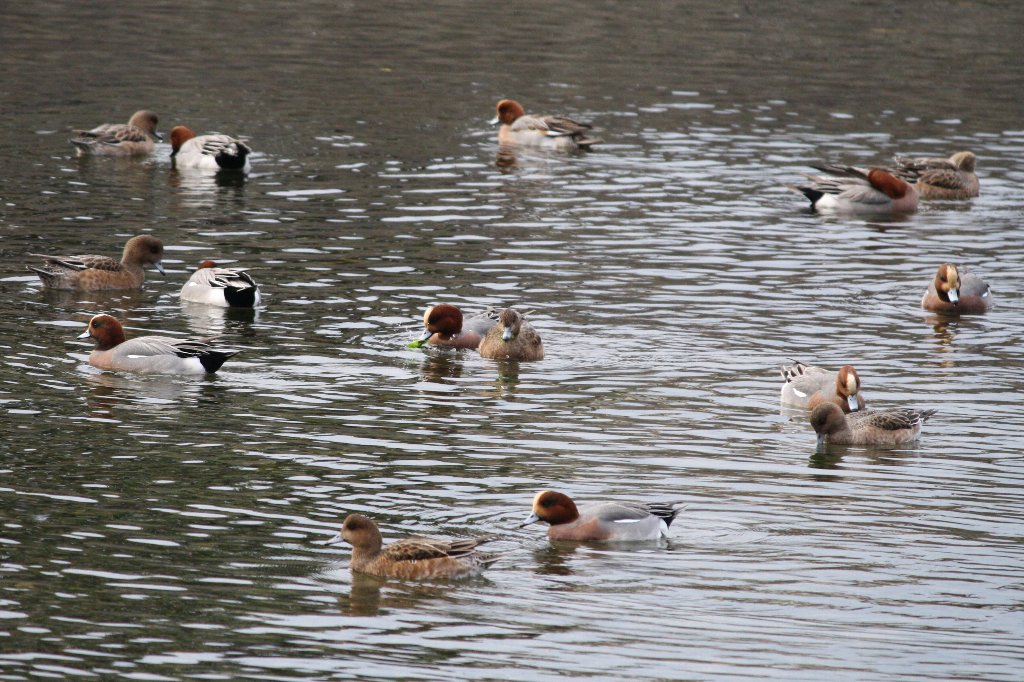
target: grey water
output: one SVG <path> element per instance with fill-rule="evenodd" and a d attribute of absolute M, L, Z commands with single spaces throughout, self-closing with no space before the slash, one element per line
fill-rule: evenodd
<path fill-rule="evenodd" d="M 1024 118 L 1020 4 L 973 2 L 912 4 L 848 3 L 272 3 L 6 3 L 0 10 L 0 429 L 0 679 L 554 679 L 1021 680 L 1024 655 L 1024 416 L 1021 412 Z M 818 217 L 787 187 L 818 161 L 885 165 L 894 154 L 945 156 L 965 148 L 977 153 L 982 195 L 973 201 L 924 203 L 917 214 L 898 218 Z M 936 408 L 919 443 L 892 450 L 816 447 L 806 420 L 778 408 L 779 367 L 792 357 L 830 367 L 854 363 L 870 405 Z M 322 544 L 354 510 L 375 518 L 386 537 L 500 535 L 505 558 L 480 578 L 451 584 L 365 581 L 347 570 L 348 548 Z M 157 111 L 164 133 L 177 124 L 247 137 L 256 153 L 248 179 L 188 175 L 171 169 L 168 144 L 144 160 L 77 159 L 67 141 L 72 129 L 125 120 L 140 107 Z M 687 500 L 667 542 L 642 547 L 550 546 L 541 526 L 519 527 L 538 489 L 560 489 L 580 500 Z M 78 335 L 97 311 L 124 319 L 129 334 L 214 335 L 241 353 L 212 378 L 139 377 L 93 370 Z M 471 353 L 408 349 L 426 305 L 443 300 L 473 311 L 493 304 L 530 310 L 548 355 L 538 363 L 500 364 Z M 141 292 L 57 294 L 40 290 L 29 253 L 118 254 L 126 238 L 146 231 L 165 241 L 167 277 L 151 271 Z M 606 143 L 583 155 L 500 154 L 488 118 L 504 96 L 537 111 L 593 121 Z M 176 295 L 197 261 L 206 258 L 249 268 L 264 290 L 264 305 L 250 313 L 182 304 Z M 921 293 L 945 260 L 969 265 L 992 284 L 997 306 L 986 316 L 944 320 L 919 310 Z"/>

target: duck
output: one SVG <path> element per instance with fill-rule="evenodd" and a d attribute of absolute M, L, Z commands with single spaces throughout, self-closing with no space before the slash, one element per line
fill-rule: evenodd
<path fill-rule="evenodd" d="M 89 357 L 89 364 L 102 370 L 161 374 L 192 375 L 214 373 L 231 357 L 238 352 L 215 350 L 206 339 L 184 339 L 151 335 L 138 337 L 127 340 L 121 323 L 111 315 L 101 314 L 92 317 L 85 332 L 79 335 L 79 339 L 92 338 L 97 342 Z"/>
<path fill-rule="evenodd" d="M 239 171 L 244 174 L 250 172 L 251 166 L 249 158 L 252 149 L 239 139 L 223 134 L 209 134 L 197 136 L 195 132 L 186 126 L 175 126 L 170 132 L 172 149 L 171 158 L 176 169 L 201 169 L 215 171 Z"/>
<path fill-rule="evenodd" d="M 811 183 L 801 186 L 789 186 L 791 190 L 804 194 L 810 200 L 812 209 L 821 212 L 864 213 L 905 213 L 917 211 L 918 195 L 914 186 L 883 168 L 862 169 L 847 165 L 830 165 L 814 166 L 828 176 L 806 175 Z"/>
<path fill-rule="evenodd" d="M 40 267 L 32 266 L 27 267 L 39 276 L 44 288 L 71 290 L 98 290 L 139 289 L 145 280 L 144 266 L 151 265 L 161 274 L 165 274 L 162 264 L 164 248 L 161 240 L 151 235 L 138 235 L 128 240 L 124 246 L 120 262 L 108 256 L 92 255 L 62 256 L 39 254 L 29 254 L 44 260 L 44 265 Z"/>
<path fill-rule="evenodd" d="M 975 173 L 976 163 L 976 155 L 968 150 L 955 153 L 947 159 L 926 157 L 922 158 L 913 158 L 902 156 L 895 156 L 896 173 L 908 181 L 914 183 L 919 195 L 922 199 L 959 200 L 977 197 L 980 192 L 980 183 Z"/>
<path fill-rule="evenodd" d="M 993 306 L 990 287 L 981 277 L 949 263 L 940 265 L 934 278 L 922 298 L 921 306 L 924 310 L 951 315 L 970 314 L 981 314 L 986 312 Z"/>
<path fill-rule="evenodd" d="M 795 361 L 792 365 L 782 367 L 781 372 L 784 380 L 780 398 L 782 404 L 789 407 L 804 408 L 812 410 L 821 403 L 827 401 L 835 403 L 846 413 L 856 411 L 865 408 L 865 400 L 860 391 L 861 381 L 853 365 L 845 365 L 835 372 Z"/>
<path fill-rule="evenodd" d="M 134 113 L 126 124 L 103 124 L 90 130 L 74 130 L 75 136 L 69 140 L 74 145 L 79 156 L 90 155 L 133 156 L 151 154 L 155 148 L 155 141 L 163 137 L 157 132 L 158 116 L 150 110 L 141 110 Z"/>
<path fill-rule="evenodd" d="M 409 347 L 417 348 L 427 343 L 440 346 L 468 349 L 477 349 L 486 333 L 497 324 L 499 315 L 497 309 L 489 306 L 485 311 L 466 318 L 457 306 L 450 304 L 437 304 L 426 309 L 423 316 L 423 321 L 425 329 L 420 338 L 410 343 Z"/>
<path fill-rule="evenodd" d="M 671 501 L 652 503 L 618 502 L 612 501 L 587 504 L 579 508 L 569 496 L 560 492 L 544 490 L 537 493 L 533 499 L 532 512 L 522 525 L 526 526 L 541 521 L 549 524 L 548 537 L 552 540 L 603 542 L 651 541 L 667 537 L 669 528 L 682 507 L 682 501 Z"/>
<path fill-rule="evenodd" d="M 500 123 L 498 138 L 499 144 L 543 148 L 564 151 L 586 150 L 603 140 L 590 136 L 592 125 L 561 116 L 541 115 L 527 115 L 520 102 L 509 99 L 502 99 L 496 104 L 497 116 L 491 121 L 492 125 Z"/>
<path fill-rule="evenodd" d="M 215 262 L 207 259 L 199 263 L 196 270 L 182 288 L 180 294 L 181 300 L 224 307 L 244 307 L 251 308 L 259 305 L 261 298 L 259 287 L 245 269 L 237 268 L 217 267 Z"/>
<path fill-rule="evenodd" d="M 543 359 L 544 355 L 543 343 L 540 336 L 522 314 L 512 308 L 504 308 L 498 315 L 498 322 L 486 332 L 478 347 L 480 355 L 485 358 L 504 360 L 517 360 L 530 361 Z"/>
<path fill-rule="evenodd" d="M 500 554 L 486 554 L 475 551 L 478 546 L 496 538 L 488 536 L 449 541 L 416 537 L 401 539 L 384 547 L 381 534 L 375 522 L 362 514 L 352 513 L 345 518 L 339 532 L 325 543 L 329 545 L 345 542 L 353 546 L 350 568 L 353 572 L 367 574 L 381 578 L 392 578 L 402 580 L 433 580 L 456 579 L 477 575 L 500 558 Z"/>
<path fill-rule="evenodd" d="M 845 414 L 837 404 L 825 401 L 810 412 L 809 420 L 816 433 L 819 448 L 827 443 L 843 445 L 882 446 L 895 446 L 918 440 L 924 422 L 934 414 L 936 410 L 922 410 L 906 408 L 898 408 L 879 410 L 871 409 Z"/>

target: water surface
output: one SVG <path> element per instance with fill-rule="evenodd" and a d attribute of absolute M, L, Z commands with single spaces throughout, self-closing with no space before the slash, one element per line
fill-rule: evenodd
<path fill-rule="evenodd" d="M 68 675 L 134 679 L 458 678 L 535 680 L 562 674 L 595 679 L 1020 679 L 1022 591 L 1021 238 L 1024 137 L 1017 8 L 969 2 L 912 7 L 652 3 L 630 12 L 613 3 L 384 5 L 309 3 L 300 8 L 258 1 L 245 7 L 28 3 L 2 9 L 0 200 L 0 400 L 5 413 L 0 485 L 0 675 L 9 680 Z M 978 154 L 983 195 L 970 203 L 931 203 L 907 218 L 818 217 L 787 189 L 814 162 L 886 163 L 893 154 L 946 155 L 962 148 Z M 858 368 L 870 403 L 938 409 L 919 444 L 891 451 L 836 447 L 818 454 L 807 424 L 778 408 L 779 368 L 789 358 Z M 506 557 L 482 578 L 452 585 L 385 583 L 351 577 L 347 550 L 321 545 L 354 510 L 375 517 L 387 536 L 500 534 Z M 141 106 L 158 111 L 163 131 L 178 124 L 248 136 L 258 154 L 245 181 L 180 174 L 170 168 L 167 145 L 143 162 L 74 158 L 68 131 L 126 117 Z M 669 542 L 640 548 L 548 545 L 541 527 L 519 527 L 535 492 L 549 487 L 586 499 L 688 500 Z M 216 335 L 242 352 L 211 379 L 136 377 L 93 371 L 78 332 L 100 310 L 122 317 L 131 334 Z M 437 301 L 529 309 L 548 351 L 541 363 L 499 364 L 468 353 L 408 349 L 424 307 Z M 140 293 L 44 293 L 25 267 L 30 252 L 117 253 L 131 234 L 153 232 L 167 244 L 166 279 L 153 272 Z M 528 107 L 593 120 L 607 142 L 588 155 L 499 154 L 489 120 L 496 100 L 511 95 Z M 265 306 L 252 313 L 181 305 L 176 292 L 203 257 L 250 267 L 265 289 Z M 944 260 L 972 265 L 994 286 L 999 305 L 986 317 L 941 320 L 918 309 L 925 285 Z"/>

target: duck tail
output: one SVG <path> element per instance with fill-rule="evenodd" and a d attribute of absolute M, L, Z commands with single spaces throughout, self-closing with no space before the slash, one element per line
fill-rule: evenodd
<path fill-rule="evenodd" d="M 199 356 L 200 363 L 208 373 L 214 373 L 231 357 L 237 354 L 239 351 L 222 351 L 210 350 Z"/>

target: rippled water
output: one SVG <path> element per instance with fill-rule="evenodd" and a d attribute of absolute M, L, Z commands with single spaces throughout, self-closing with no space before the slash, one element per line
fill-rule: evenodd
<path fill-rule="evenodd" d="M 908 7 L 653 3 L 632 13 L 613 3 L 288 6 L 259 2 L 240 7 L 27 3 L 2 9 L 0 199 L 3 458 L 0 462 L 0 678 L 92 675 L 106 679 L 411 677 L 532 680 L 561 674 L 600 679 L 1020 679 L 1022 568 L 1021 192 L 1024 164 L 1018 8 L 969 3 Z M 893 153 L 945 155 L 962 148 L 978 153 L 983 195 L 971 203 L 930 203 L 903 219 L 820 218 L 784 187 L 817 160 L 884 164 Z M 919 444 L 893 451 L 834 448 L 816 456 L 810 427 L 778 408 L 778 367 L 790 358 L 858 366 L 869 402 L 938 409 Z M 387 536 L 500 534 L 506 557 L 482 578 L 456 584 L 380 584 L 350 575 L 347 550 L 320 545 L 353 510 L 374 516 Z M 163 131 L 178 123 L 248 136 L 259 155 L 243 183 L 172 172 L 166 145 L 149 161 L 77 160 L 65 140 L 70 129 L 123 118 L 142 106 L 158 111 Z M 548 545 L 541 527 L 518 527 L 537 489 L 561 488 L 580 499 L 688 500 L 667 544 L 638 548 Z M 212 379 L 141 378 L 93 371 L 78 333 L 97 310 L 125 318 L 131 333 L 216 334 L 243 352 Z M 529 310 L 548 351 L 543 362 L 509 366 L 466 353 L 409 350 L 425 306 L 443 299 L 471 309 L 510 304 Z M 50 294 L 24 268 L 30 252 L 118 253 L 127 236 L 153 232 L 167 244 L 167 278 L 153 273 L 141 293 Z M 596 122 L 607 142 L 590 155 L 500 157 L 487 118 L 503 96 Z M 176 292 L 201 257 L 249 266 L 265 290 L 265 307 L 248 314 L 181 305 Z M 993 284 L 999 305 L 987 316 L 940 321 L 917 308 L 924 287 L 944 260 L 971 264 Z"/>

